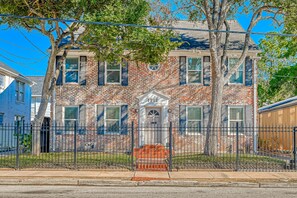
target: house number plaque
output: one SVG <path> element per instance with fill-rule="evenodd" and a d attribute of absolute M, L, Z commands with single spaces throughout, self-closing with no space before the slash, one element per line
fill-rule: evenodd
<path fill-rule="evenodd" d="M 158 98 L 156 97 L 150 97 L 149 99 L 148 97 L 148 102 L 158 102 Z"/>

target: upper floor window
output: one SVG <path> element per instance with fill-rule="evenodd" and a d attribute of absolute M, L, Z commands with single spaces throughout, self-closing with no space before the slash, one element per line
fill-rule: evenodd
<path fill-rule="evenodd" d="M 24 98 L 25 84 L 19 81 L 16 81 L 16 100 L 19 102 L 24 102 Z"/>
<path fill-rule="evenodd" d="M 202 83 L 202 59 L 200 58 L 188 58 L 187 61 L 187 82 L 190 84 L 197 84 Z"/>
<path fill-rule="evenodd" d="M 202 121 L 202 108 L 200 107 L 194 107 L 188 106 L 187 109 L 187 133 L 195 134 L 200 133 L 201 133 Z"/>
<path fill-rule="evenodd" d="M 75 107 L 64 107 L 64 117 L 65 131 L 68 132 L 74 129 L 75 124 L 77 123 L 79 115 L 78 117 L 78 113 L 79 113 L 78 107 L 74 106 Z"/>
<path fill-rule="evenodd" d="M 121 64 L 119 64 L 115 62 L 111 63 L 106 63 L 106 83 L 111 84 L 120 84 L 121 82 Z"/>
<path fill-rule="evenodd" d="M 243 127 L 244 125 L 244 108 L 242 107 L 229 107 L 229 127 L 234 128 L 236 127 L 236 124 L 237 122 L 239 127 Z"/>
<path fill-rule="evenodd" d="M 5 76 L 1 75 L 0 76 L 0 93 L 4 90 L 5 86 Z"/>
<path fill-rule="evenodd" d="M 230 77 L 229 82 L 229 83 L 234 84 L 243 84 L 244 68 L 244 64 L 241 64 L 237 71 Z M 228 68 L 229 70 L 233 68 L 239 60 L 238 58 L 229 58 L 228 61 Z"/>
<path fill-rule="evenodd" d="M 0 126 L 4 125 L 3 124 L 4 114 L 2 113 L 0 113 Z"/>
<path fill-rule="evenodd" d="M 109 133 L 119 133 L 120 131 L 120 112 L 121 114 L 120 107 L 118 106 L 108 106 L 110 107 L 105 107 L 105 120 L 106 132 Z"/>
<path fill-rule="evenodd" d="M 77 58 L 66 58 L 65 69 L 65 83 L 78 83 L 79 79 L 79 59 Z"/>

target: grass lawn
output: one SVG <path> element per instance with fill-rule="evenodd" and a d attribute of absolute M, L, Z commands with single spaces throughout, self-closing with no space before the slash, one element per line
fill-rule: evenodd
<path fill-rule="evenodd" d="M 110 153 L 96 152 L 77 152 L 77 167 L 80 168 L 86 167 L 91 168 L 125 168 L 129 169 L 131 166 L 131 155 L 120 153 L 114 154 Z M 61 152 L 57 153 L 43 153 L 39 156 L 35 156 L 30 154 L 22 154 L 19 156 L 20 162 L 20 168 L 74 168 L 74 154 L 71 152 Z M 10 156 L 0 156 L 0 167 L 5 168 L 15 168 L 16 164 L 16 158 L 15 154 Z"/>
<path fill-rule="evenodd" d="M 202 154 L 176 154 L 172 159 L 173 167 L 182 169 L 189 168 L 207 168 L 230 169 L 235 169 L 236 165 L 236 154 L 221 154 L 217 156 L 209 156 Z M 239 167 L 243 169 L 282 169 L 285 167 L 286 163 L 284 160 L 263 156 L 252 155 L 248 154 L 240 154 L 239 157 Z"/>

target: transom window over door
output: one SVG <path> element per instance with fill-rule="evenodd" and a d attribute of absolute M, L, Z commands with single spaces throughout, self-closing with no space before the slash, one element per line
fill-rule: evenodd
<path fill-rule="evenodd" d="M 202 83 L 202 59 L 200 58 L 188 58 L 187 61 L 187 80 L 189 84 L 198 84 Z"/>
<path fill-rule="evenodd" d="M 64 117 L 65 131 L 68 132 L 74 129 L 74 126 L 77 121 L 78 121 L 78 119 L 79 115 L 78 117 L 79 110 L 78 112 L 78 107 L 64 107 Z"/>
<path fill-rule="evenodd" d="M 77 58 L 66 58 L 65 69 L 65 83 L 78 83 L 79 69 L 79 59 Z"/>
<path fill-rule="evenodd" d="M 195 134 L 200 133 L 201 133 L 202 121 L 202 108 L 200 107 L 192 107 L 188 106 L 187 109 L 187 133 Z"/>
<path fill-rule="evenodd" d="M 105 120 L 106 132 L 112 134 L 121 132 L 120 131 L 120 116 L 121 110 L 120 112 L 120 107 L 105 107 Z"/>
<path fill-rule="evenodd" d="M 230 77 L 229 82 L 229 83 L 234 84 L 243 84 L 243 80 L 244 68 L 244 64 L 241 64 L 237 71 Z M 236 64 L 239 60 L 238 58 L 229 58 L 228 61 L 228 67 L 230 71 Z"/>
<path fill-rule="evenodd" d="M 234 128 L 236 127 L 236 123 L 238 123 L 239 127 L 244 127 L 244 108 L 242 107 L 229 107 L 229 127 Z"/>
<path fill-rule="evenodd" d="M 106 63 L 106 83 L 113 84 L 120 84 L 121 82 L 121 64 L 119 64 L 115 62 L 113 63 Z"/>

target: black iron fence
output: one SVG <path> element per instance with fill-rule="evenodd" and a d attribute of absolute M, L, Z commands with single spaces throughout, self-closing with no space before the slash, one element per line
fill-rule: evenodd
<path fill-rule="evenodd" d="M 137 126 L 133 124 L 126 126 L 113 125 L 106 127 L 72 125 L 54 125 L 32 126 L 31 124 L 18 123 L 0 125 L 0 168 L 28 169 L 37 168 L 78 169 L 116 169 L 139 170 L 165 170 L 169 171 L 183 169 L 221 169 L 237 171 L 295 171 L 297 162 L 296 155 L 296 136 L 297 128 L 285 126 L 245 127 L 240 126 L 213 128 L 208 129 L 200 126 L 182 127 L 171 123 L 167 126 Z"/>

